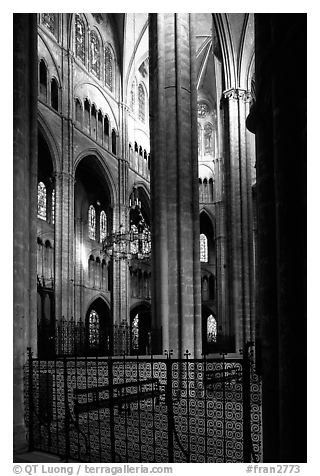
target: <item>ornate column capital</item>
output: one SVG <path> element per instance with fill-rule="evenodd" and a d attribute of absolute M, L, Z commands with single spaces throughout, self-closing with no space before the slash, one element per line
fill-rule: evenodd
<path fill-rule="evenodd" d="M 244 102 L 250 102 L 252 98 L 251 92 L 244 89 L 238 88 L 231 88 L 231 89 L 224 91 L 223 94 L 224 99 L 233 100 L 240 100 Z"/>

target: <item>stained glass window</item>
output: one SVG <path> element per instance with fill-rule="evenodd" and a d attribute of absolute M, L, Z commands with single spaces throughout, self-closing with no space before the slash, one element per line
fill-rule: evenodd
<path fill-rule="evenodd" d="M 96 234 L 96 212 L 94 207 L 92 206 L 94 205 L 90 205 L 88 212 L 88 230 L 89 238 L 95 240 Z"/>
<path fill-rule="evenodd" d="M 90 36 L 90 68 L 93 73 L 100 79 L 100 45 L 99 40 L 97 34 L 93 31 L 91 31 Z"/>
<path fill-rule="evenodd" d="M 51 195 L 52 200 L 51 205 L 51 215 L 52 213 L 51 220 L 52 224 L 56 223 L 55 222 L 55 189 L 53 189 L 52 192 L 52 197 Z"/>
<path fill-rule="evenodd" d="M 131 225 L 130 234 L 130 253 L 134 254 L 138 253 L 139 249 L 138 234 L 138 230 L 136 225 Z"/>
<path fill-rule="evenodd" d="M 112 55 L 109 47 L 106 47 L 105 52 L 105 83 L 112 91 L 113 76 L 113 72 Z"/>
<path fill-rule="evenodd" d="M 207 321 L 207 342 L 209 343 L 213 343 L 217 342 L 217 323 L 215 318 L 212 314 L 208 316 Z"/>
<path fill-rule="evenodd" d="M 101 211 L 100 216 L 100 242 L 103 242 L 107 235 L 107 217 L 105 211 Z"/>
<path fill-rule="evenodd" d="M 207 238 L 205 234 L 200 234 L 200 261 L 203 262 L 208 262 L 208 247 Z"/>
<path fill-rule="evenodd" d="M 139 316 L 137 313 L 132 321 L 132 346 L 133 350 L 138 350 L 139 348 Z"/>
<path fill-rule="evenodd" d="M 143 87 L 140 83 L 139 85 L 138 90 L 138 94 L 139 112 L 139 120 L 143 122 L 145 122 L 145 92 Z"/>
<path fill-rule="evenodd" d="M 41 20 L 42 24 L 46 26 L 51 32 L 52 34 L 56 36 L 57 34 L 57 14 L 53 13 L 42 13 L 41 16 Z"/>
<path fill-rule="evenodd" d="M 99 316 L 97 312 L 95 310 L 91 310 L 89 317 L 88 326 L 88 335 L 89 347 L 97 347 L 99 344 Z"/>
<path fill-rule="evenodd" d="M 38 218 L 43 219 L 41 220 L 46 220 L 47 215 L 46 202 L 47 197 L 46 188 L 43 182 L 39 182 L 38 185 L 38 213 L 37 211 Z"/>
<path fill-rule="evenodd" d="M 85 29 L 84 24 L 82 20 L 79 15 L 75 15 L 75 48 L 76 56 L 81 59 L 82 62 L 85 63 Z"/>

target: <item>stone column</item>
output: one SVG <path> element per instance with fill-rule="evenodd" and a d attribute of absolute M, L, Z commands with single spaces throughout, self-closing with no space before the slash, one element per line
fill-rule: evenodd
<path fill-rule="evenodd" d="M 57 308 L 56 318 L 60 319 L 63 315 L 66 319 L 70 319 L 74 311 L 74 298 L 73 294 L 74 290 L 74 254 L 73 256 L 74 236 L 74 177 L 70 174 L 66 172 L 58 173 L 57 188 L 56 213 L 55 235 L 56 243 L 56 310 Z M 67 157 L 64 157 L 65 163 L 68 161 Z"/>
<path fill-rule="evenodd" d="M 226 211 L 227 247 L 228 259 L 227 266 L 229 297 L 229 313 L 230 330 L 235 336 L 235 351 L 239 351 L 243 346 L 245 342 L 251 339 L 251 331 L 253 291 L 250 266 L 252 265 L 253 248 L 252 233 L 252 211 L 251 188 L 252 183 L 251 172 L 251 158 L 247 150 L 247 134 L 246 127 L 247 105 L 250 96 L 245 90 L 233 88 L 224 92 L 225 104 L 224 112 L 225 124 L 225 189 Z"/>
<path fill-rule="evenodd" d="M 120 121 L 120 128 L 119 135 L 121 139 L 119 142 L 118 165 L 118 198 L 116 208 L 114 215 L 115 219 L 115 224 L 114 231 L 119 231 L 119 226 L 123 224 L 123 230 L 127 231 L 129 227 L 128 198 L 128 145 L 128 134 L 127 130 L 128 116 L 128 106 L 124 103 L 120 103 L 119 107 Z M 123 322 L 129 322 L 129 272 L 128 261 L 125 257 L 119 258 L 114 257 L 113 268 L 114 273 L 113 286 L 113 317 L 115 325 Z"/>
<path fill-rule="evenodd" d="M 163 336 L 163 349 L 173 349 L 175 356 L 182 356 L 186 350 L 197 356 L 202 353 L 201 334 L 201 307 L 200 284 L 198 170 L 197 141 L 197 106 L 195 72 L 195 37 L 192 24 L 193 19 L 191 14 L 170 14 L 150 14 L 149 44 L 150 58 L 150 95 L 151 168 L 152 249 L 152 310 L 153 328 L 162 326 Z"/>
<path fill-rule="evenodd" d="M 37 210 L 37 98 L 38 94 L 37 23 L 37 14 L 13 14 L 13 21 L 13 100 L 13 130 L 14 134 L 13 192 L 14 197 L 13 208 L 13 298 L 14 302 L 13 313 L 14 336 L 13 345 L 13 411 L 13 424 L 14 452 L 21 452 L 27 448 L 26 431 L 24 417 L 24 399 L 23 366 L 26 361 L 26 354 L 27 346 L 31 346 L 35 355 L 37 351 L 37 280 L 36 232 Z"/>
<path fill-rule="evenodd" d="M 263 450 L 265 462 L 306 462 L 307 455 L 306 412 L 306 14 L 255 14 L 256 84 L 256 102 L 252 107 L 247 123 L 248 128 L 256 134 L 257 170 L 257 183 L 256 187 L 257 215 L 257 355 L 262 377 Z M 299 68 L 296 62 L 299 57 Z"/>

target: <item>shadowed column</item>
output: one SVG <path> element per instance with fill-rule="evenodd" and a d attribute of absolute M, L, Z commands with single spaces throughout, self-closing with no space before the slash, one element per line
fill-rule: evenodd
<path fill-rule="evenodd" d="M 36 292 L 37 262 L 36 255 L 37 177 L 37 31 L 37 21 L 36 14 L 13 14 L 13 23 L 14 38 L 13 45 L 14 60 L 13 65 L 14 76 L 13 93 L 13 121 L 14 145 L 13 186 L 14 200 L 13 245 L 14 253 L 13 268 L 14 290 L 13 298 L 14 302 L 13 315 L 14 336 L 13 345 L 13 375 L 14 387 L 13 391 L 14 405 L 13 425 L 14 435 L 14 451 L 19 452 L 25 450 L 27 446 L 24 407 L 23 366 L 26 360 L 27 346 L 31 346 L 36 354 L 37 319 Z"/>

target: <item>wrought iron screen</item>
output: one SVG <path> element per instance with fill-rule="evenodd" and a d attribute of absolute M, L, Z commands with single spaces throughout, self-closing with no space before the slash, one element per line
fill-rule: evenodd
<path fill-rule="evenodd" d="M 261 406 L 260 383 L 246 353 L 241 359 L 230 359 L 223 356 L 219 359 L 189 359 L 187 353 L 185 359 L 160 358 L 111 358 L 64 358 L 48 361 L 33 358 L 30 351 L 26 374 L 26 417 L 29 430 L 29 448 L 54 453 L 67 460 L 98 462 L 246 462 L 261 460 Z"/>

